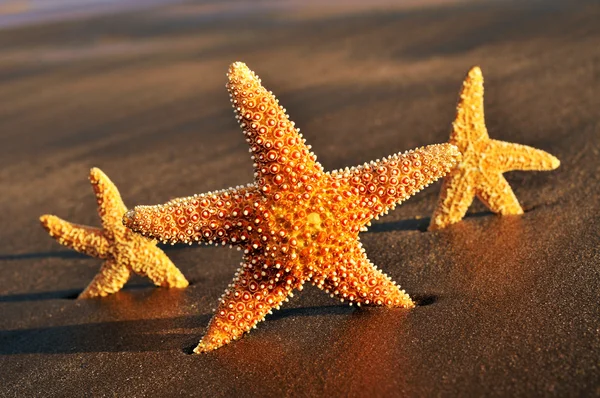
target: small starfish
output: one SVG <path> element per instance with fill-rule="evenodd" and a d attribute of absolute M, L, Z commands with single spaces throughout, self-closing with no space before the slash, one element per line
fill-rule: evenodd
<path fill-rule="evenodd" d="M 358 167 L 326 173 L 274 95 L 263 87 L 259 78 L 242 63 L 233 63 L 229 69 L 227 86 L 236 116 L 249 144 L 255 170 L 255 183 L 242 187 L 177 199 L 158 206 L 137 206 L 125 215 L 124 223 L 134 230 L 165 242 L 202 243 L 235 245 L 244 252 L 244 260 L 232 283 L 221 298 L 218 308 L 195 352 L 203 352 L 217 348 L 239 338 L 290 297 L 294 289 L 301 290 L 306 280 L 330 294 L 350 303 L 412 308 L 414 304 L 407 294 L 367 259 L 358 236 L 371 222 L 452 169 L 460 157 L 457 148 L 449 144 L 432 145 L 392 156 Z"/>
<path fill-rule="evenodd" d="M 485 124 L 483 105 L 483 76 L 479 67 L 473 67 L 464 80 L 457 107 L 457 112 L 449 142 L 457 146 L 463 155 L 462 162 L 444 178 L 438 205 L 432 217 L 429 230 L 439 230 L 459 221 L 463 218 L 475 195 L 493 212 L 505 215 L 523 214 L 523 210 L 512 190 L 502 173 L 514 170 L 550 170 L 558 168 L 561 162 L 549 153 L 527 146 L 490 139 Z"/>
<path fill-rule="evenodd" d="M 161 286 L 181 288 L 188 286 L 188 281 L 169 259 L 163 251 L 156 246 L 156 242 L 134 233 L 123 226 L 122 217 L 127 210 L 116 187 L 108 177 L 98 168 L 92 168 L 89 178 L 96 195 L 99 215 L 102 220 L 103 228 L 95 228 L 73 224 L 52 215 L 45 215 L 39 218 L 43 227 L 61 244 L 87 255 L 106 260 L 99 272 L 85 290 L 80 294 L 78 298 L 89 298 L 111 294 L 120 290 L 130 277 L 131 271 L 150 278 L 156 285 Z"/>

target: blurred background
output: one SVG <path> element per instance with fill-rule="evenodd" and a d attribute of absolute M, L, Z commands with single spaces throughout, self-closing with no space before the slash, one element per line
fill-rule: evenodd
<path fill-rule="evenodd" d="M 0 3 L 0 27 L 14 26 L 52 21 L 57 21 L 110 12 L 116 12 L 129 9 L 131 10 L 169 2 L 171 0 L 2 0 Z"/>
<path fill-rule="evenodd" d="M 140 9 L 168 3 L 192 3 L 192 1 L 178 0 L 2 0 L 0 4 L 1 26 L 15 26 L 20 24 L 63 20 L 98 14 Z M 197 3 L 211 4 L 213 9 L 226 10 L 236 8 L 238 12 L 242 9 L 250 10 L 259 7 L 267 7 L 272 8 L 296 6 L 322 6 L 331 7 L 352 5 L 357 8 L 368 9 L 378 5 L 394 3 L 416 6 L 420 3 L 415 0 L 382 1 L 378 0 L 367 3 L 355 0 L 330 0 L 326 2 L 315 0 L 302 1 L 298 0 L 258 0 L 254 1 L 240 0 L 219 1 L 211 0 L 195 1 Z M 458 0 L 436 0 L 436 4 L 454 2 Z"/>

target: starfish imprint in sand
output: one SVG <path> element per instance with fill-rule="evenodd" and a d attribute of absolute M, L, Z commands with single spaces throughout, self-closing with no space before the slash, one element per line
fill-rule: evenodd
<path fill-rule="evenodd" d="M 278 100 L 262 86 L 259 78 L 244 63 L 233 63 L 229 69 L 227 86 L 236 116 L 250 147 L 255 171 L 255 182 L 249 185 L 175 200 L 157 206 L 137 206 L 125 215 L 124 224 L 136 231 L 164 242 L 204 243 L 220 245 L 236 245 L 243 253 L 244 260 L 230 285 L 222 297 L 206 333 L 194 352 L 199 353 L 218 348 L 240 337 L 291 296 L 294 289 L 301 290 L 305 282 L 309 281 L 326 292 L 350 303 L 410 308 L 415 305 L 407 294 L 367 259 L 358 236 L 375 219 L 447 173 L 457 164 L 460 154 L 455 146 L 448 144 L 432 145 L 392 156 L 349 169 L 325 172 Z"/>
<path fill-rule="evenodd" d="M 463 83 L 457 108 L 457 112 L 450 137 L 449 143 L 456 145 L 462 153 L 463 157 L 457 168 L 448 174 L 444 179 L 438 204 L 430 222 L 429 230 L 438 230 L 457 222 L 463 218 L 475 195 L 493 212 L 505 215 L 515 215 L 524 213 L 510 186 L 502 174 L 514 170 L 550 170 L 558 168 L 561 162 L 549 153 L 527 146 L 490 139 L 485 124 L 483 102 L 483 76 L 479 67 L 474 67 L 469 72 Z"/>
<path fill-rule="evenodd" d="M 188 282 L 181 272 L 174 265 L 162 250 L 156 246 L 156 242 L 132 232 L 122 225 L 122 218 L 127 210 L 116 187 L 108 177 L 98 168 L 92 168 L 89 178 L 97 198 L 98 212 L 102 221 L 103 228 L 96 228 L 73 224 L 52 215 L 45 215 L 40 218 L 42 225 L 59 243 L 84 254 L 106 260 L 99 272 L 85 290 L 80 294 L 78 298 L 89 298 L 108 295 L 119 291 L 130 277 L 132 271 L 149 278 L 158 286 L 181 288 L 188 287 Z"/>

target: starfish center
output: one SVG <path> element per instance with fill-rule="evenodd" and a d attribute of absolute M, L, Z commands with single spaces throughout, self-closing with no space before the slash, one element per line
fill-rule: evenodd
<path fill-rule="evenodd" d="M 313 211 L 306 216 L 304 220 L 304 226 L 298 234 L 297 237 L 298 242 L 301 247 L 306 247 L 311 246 L 314 240 L 318 239 L 319 234 L 324 230 L 324 223 L 322 218 L 320 214 Z"/>
<path fill-rule="evenodd" d="M 319 214 L 315 212 L 311 212 L 307 217 L 307 224 L 312 227 L 315 227 L 320 226 L 321 222 L 321 218 Z"/>

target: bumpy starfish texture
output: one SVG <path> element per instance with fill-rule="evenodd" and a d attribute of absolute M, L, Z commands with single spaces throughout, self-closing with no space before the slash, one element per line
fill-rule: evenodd
<path fill-rule="evenodd" d="M 89 298 L 108 295 L 119 291 L 128 280 L 132 272 L 148 277 L 158 286 L 182 288 L 188 286 L 188 281 L 174 265 L 162 250 L 156 246 L 156 242 L 134 233 L 122 225 L 122 218 L 127 210 L 116 187 L 108 177 L 98 168 L 92 168 L 89 178 L 97 198 L 98 212 L 102 221 L 103 228 L 95 228 L 70 223 L 52 215 L 45 215 L 39 218 L 43 227 L 61 244 L 87 255 L 105 260 L 99 272 L 85 290 L 80 294 L 78 298 Z"/>
<path fill-rule="evenodd" d="M 253 155 L 256 182 L 246 186 L 179 199 L 158 206 L 137 206 L 124 216 L 124 223 L 135 231 L 167 242 L 202 243 L 221 245 L 236 245 L 244 254 L 244 260 L 233 281 L 220 300 L 218 308 L 195 352 L 199 353 L 218 348 L 240 337 L 291 296 L 294 289 L 301 290 L 305 282 L 309 281 L 328 293 L 350 303 L 412 308 L 414 304 L 407 294 L 367 259 L 358 236 L 371 222 L 452 169 L 460 157 L 457 148 L 449 144 L 432 145 L 392 156 L 357 167 L 326 173 L 274 95 L 263 87 L 259 78 L 242 63 L 233 63 L 229 69 L 227 86 L 236 115 Z"/>
<path fill-rule="evenodd" d="M 469 72 L 464 81 L 457 108 L 457 112 L 449 142 L 457 146 L 463 155 L 462 160 L 457 167 L 445 177 L 437 207 L 434 212 L 428 230 L 438 230 L 457 222 L 463 218 L 475 195 L 493 212 L 503 215 L 515 215 L 524 213 L 510 186 L 502 174 L 514 170 L 550 170 L 558 168 L 561 162 L 549 153 L 527 146 L 490 139 L 485 124 L 483 102 L 483 76 L 479 67 L 474 67 Z"/>

